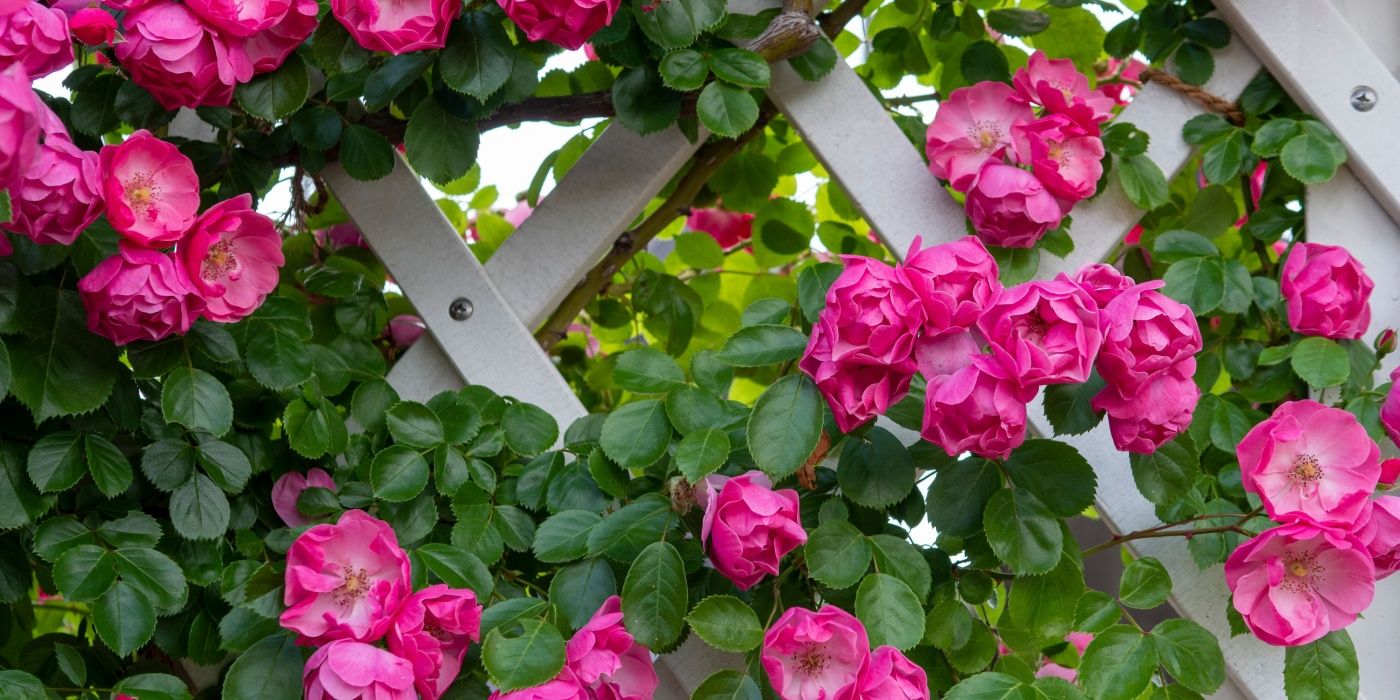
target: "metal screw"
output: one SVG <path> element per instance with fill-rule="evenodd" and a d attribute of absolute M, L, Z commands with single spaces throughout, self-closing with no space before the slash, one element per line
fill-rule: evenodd
<path fill-rule="evenodd" d="M 452 319 L 458 321 L 464 321 L 470 318 L 474 311 L 474 307 L 472 303 L 468 298 L 460 297 L 451 302 L 449 306 L 449 314 Z"/>
<path fill-rule="evenodd" d="M 1372 110 L 1377 103 L 1378 99 L 1377 94 L 1373 88 L 1365 85 L 1356 86 L 1351 92 L 1350 97 L 1350 103 L 1353 108 L 1360 112 L 1366 112 Z"/>

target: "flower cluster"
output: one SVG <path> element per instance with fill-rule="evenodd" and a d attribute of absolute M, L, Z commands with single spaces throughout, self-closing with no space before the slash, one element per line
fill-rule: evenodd
<path fill-rule="evenodd" d="M 88 315 L 89 329 L 121 346 L 137 340 L 155 340 L 186 332 L 198 317 L 228 323 L 250 315 L 276 286 L 283 259 L 280 236 L 271 219 L 251 209 L 251 197 L 245 194 L 219 203 L 197 216 L 200 187 L 192 162 L 173 145 L 140 130 L 118 145 L 104 147 L 100 155 L 101 187 L 109 221 L 121 237 L 117 254 L 103 260 L 77 283 Z M 174 244 L 174 252 L 164 250 Z"/>
<path fill-rule="evenodd" d="M 784 700 L 920 700 L 930 697 L 926 672 L 893 647 L 884 645 L 872 651 L 863 624 L 847 612 L 831 605 L 824 605 L 817 611 L 797 607 L 789 608 L 766 632 L 761 653 L 761 663 L 778 697 Z"/>
<path fill-rule="evenodd" d="M 540 685 L 505 693 L 496 691 L 490 700 L 548 700 L 598 698 L 617 700 L 650 700 L 660 683 L 654 669 L 651 652 L 644 646 L 637 643 L 624 627 L 620 597 L 610 596 L 588 622 L 574 634 L 566 644 L 564 666 L 555 678 Z"/>
<path fill-rule="evenodd" d="M 1105 154 L 1098 126 L 1109 118 L 1116 101 L 1102 93 L 1090 91 L 1088 81 L 1068 59 L 1049 59 L 1038 50 L 1015 75 L 1012 86 L 990 80 L 955 90 L 939 107 L 925 137 L 930 171 L 966 196 L 965 207 L 977 234 L 988 244 L 1009 247 L 1030 247 L 1063 219 L 1076 202 L 1093 195 L 1103 171 L 1101 161 Z"/>
<path fill-rule="evenodd" d="M 955 456 L 967 450 L 988 458 L 1003 458 L 1026 439 L 1026 408 L 1041 386 L 1086 382 L 1096 362 L 1108 385 L 1093 401 L 1096 408 L 1107 411 L 1115 443 L 1122 450 L 1149 454 L 1186 428 L 1200 393 L 1194 384 L 1194 354 L 1202 348 L 1201 334 L 1190 309 L 1158 292 L 1159 281 L 1138 285 L 1109 265 L 1090 265 L 1073 278 L 1065 276 L 1002 288 L 994 259 L 975 237 L 920 250 L 917 239 L 904 263 L 894 267 L 865 257 L 845 256 L 846 268 L 832 284 L 800 365 L 822 390 L 841 430 L 849 432 L 905 397 L 916 372 L 927 382 L 922 436 Z"/>

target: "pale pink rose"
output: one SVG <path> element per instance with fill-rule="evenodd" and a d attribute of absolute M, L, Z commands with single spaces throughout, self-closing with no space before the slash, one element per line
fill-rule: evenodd
<path fill-rule="evenodd" d="M 340 639 L 372 642 L 384 635 L 400 605 L 411 591 L 411 569 L 407 554 L 399 546 L 394 532 L 388 524 L 359 510 L 345 511 L 336 525 L 324 524 L 313 526 L 296 538 L 288 552 L 283 603 L 288 606 L 279 619 L 281 626 L 298 633 L 298 643 L 313 646 Z M 411 686 L 412 669 L 408 670 Z"/>
<path fill-rule="evenodd" d="M 318 5 L 315 0 L 291 0 L 290 6 L 281 17 L 268 28 L 257 32 L 240 40 L 229 39 L 230 52 L 241 52 L 255 74 L 270 72 L 281 66 L 289 54 L 304 42 L 316 30 Z"/>
<path fill-rule="evenodd" d="M 869 655 L 859 669 L 855 681 L 838 692 L 835 696 L 837 700 L 927 700 L 930 696 L 926 672 L 893 646 L 880 646 Z"/>
<path fill-rule="evenodd" d="M 1001 293 L 998 265 L 981 241 L 971 235 L 954 241 L 921 249 L 921 238 L 915 238 L 902 265 L 898 267 L 907 285 L 917 293 L 922 303 L 926 319 L 924 333 L 938 333 L 950 328 L 970 328 L 985 309 Z"/>
<path fill-rule="evenodd" d="M 1059 678 L 1071 683 L 1077 682 L 1077 670 L 1062 666 L 1051 661 L 1045 660 L 1035 674 L 1035 678 L 1043 678 L 1050 677 Z"/>
<path fill-rule="evenodd" d="M 937 177 L 948 181 L 956 191 L 967 192 L 984 166 L 990 163 L 1002 164 L 1002 156 L 1013 148 L 1013 126 L 1033 120 L 1034 116 L 1029 106 L 1019 99 L 1011 88 L 1002 83 L 985 81 L 971 86 L 957 89 L 945 100 L 940 103 L 926 134 L 926 149 L 930 171 Z"/>
<path fill-rule="evenodd" d="M 437 700 L 456 679 L 470 643 L 478 641 L 482 609 L 473 591 L 451 588 L 444 584 L 435 584 L 413 594 L 402 603 L 387 633 L 387 646 L 392 653 L 411 662 L 416 686 L 423 700 Z"/>
<path fill-rule="evenodd" d="M 1080 656 L 1084 654 L 1088 646 L 1094 640 L 1095 634 L 1088 632 L 1073 631 L 1066 634 L 1065 641 L 1072 645 Z"/>
<path fill-rule="evenodd" d="M 1295 646 L 1309 643 L 1350 624 L 1371 603 L 1374 593 L 1375 568 L 1364 544 L 1351 534 L 1302 522 L 1269 529 L 1240 545 L 1225 562 L 1226 581 L 1233 595 L 1233 604 L 1255 636 L 1267 643 L 1278 646 Z"/>
<path fill-rule="evenodd" d="M 734 212 L 718 207 L 692 209 L 686 220 L 686 228 L 692 231 L 703 232 L 714 238 L 721 248 L 727 250 L 750 240 L 752 233 L 752 223 L 755 217 L 751 213 Z"/>
<path fill-rule="evenodd" d="M 952 457 L 967 451 L 988 458 L 1004 458 L 1025 441 L 1026 433 L 1026 404 L 1035 397 L 1035 387 L 1023 387 L 1003 365 L 989 355 L 978 355 L 966 366 L 946 376 L 929 379 L 921 434 L 923 438 L 942 448 Z"/>
<path fill-rule="evenodd" d="M 1077 70 L 1070 59 L 1050 59 L 1041 51 L 1037 50 L 1030 57 L 1026 65 L 1017 70 L 1013 78 L 1013 85 L 1021 97 L 1031 103 L 1043 106 L 1049 113 L 1067 116 L 1093 136 L 1099 135 L 1099 124 L 1110 117 L 1115 103 L 1112 98 L 1090 90 L 1087 78 Z"/>
<path fill-rule="evenodd" d="M 526 35 L 530 41 L 548 41 L 568 49 L 578 49 L 594 34 L 605 26 L 609 26 L 622 0 L 496 0 L 506 14 Z"/>
<path fill-rule="evenodd" d="M 708 475 L 696 490 L 696 501 L 704 510 L 701 538 L 716 569 L 742 590 L 748 590 L 769 575 L 778 575 L 781 558 L 807 541 L 807 535 L 800 523 L 798 493 L 793 489 L 774 490 L 768 477 L 760 471 L 750 471 L 740 476 L 731 478 L 715 474 Z"/>
<path fill-rule="evenodd" d="M 1096 136 L 1088 134 L 1084 129 L 1064 115 L 1054 114 L 1014 126 L 1012 131 L 1015 144 L 1015 156 L 1018 162 L 1031 166 L 1033 174 L 1052 195 L 1073 202 L 1086 199 L 1095 193 L 1098 180 L 1103 175 L 1102 160 L 1105 152 L 1102 141 Z"/>
<path fill-rule="evenodd" d="M 64 137 L 49 137 L 40 148 L 38 159 L 21 179 L 12 185 L 10 191 L 13 210 L 12 221 L 0 227 L 18 232 L 39 244 L 71 245 L 82 231 L 100 215 L 103 209 L 99 157 L 97 153 L 81 150 Z"/>
<path fill-rule="evenodd" d="M 461 0 L 331 0 L 331 8 L 335 17 L 361 46 L 373 51 L 386 51 L 397 55 L 412 51 L 441 48 L 445 45 L 450 26 L 462 9 Z"/>
<path fill-rule="evenodd" d="M 290 471 L 282 475 L 273 486 L 271 493 L 271 499 L 275 511 L 288 527 L 295 528 L 310 525 L 311 521 L 300 513 L 297 504 L 302 492 L 307 488 L 314 487 L 324 488 L 334 492 L 338 490 L 336 484 L 330 474 L 319 468 L 312 468 L 304 475 L 295 471 Z"/>
<path fill-rule="evenodd" d="M 72 15 L 69 20 L 69 27 L 74 37 L 87 46 L 98 46 L 110 43 L 115 36 L 117 26 L 115 17 L 105 10 L 95 7 L 85 7 Z"/>
<path fill-rule="evenodd" d="M 114 229 L 128 240 L 149 247 L 160 247 L 179 241 L 194 223 L 200 200 L 200 186 L 192 162 L 172 144 L 141 130 L 134 133 L 120 144 L 104 146 L 100 154 L 107 216 Z"/>
<path fill-rule="evenodd" d="M 77 287 L 87 313 L 88 329 L 120 346 L 138 340 L 159 340 L 174 334 L 185 334 L 203 309 L 204 303 L 177 262 L 168 254 L 124 242 L 119 242 L 118 253 L 101 262 L 79 280 Z"/>
<path fill-rule="evenodd" d="M 983 167 L 966 197 L 965 208 L 977 234 L 987 244 L 1005 247 L 1031 248 L 1045 233 L 1059 225 L 1064 215 L 1061 205 L 1031 172 L 997 162 L 989 162 Z"/>
<path fill-rule="evenodd" d="M 1052 280 L 1027 282 L 1004 290 L 978 321 L 978 327 L 990 345 L 993 353 L 1024 386 L 1035 387 L 1049 384 L 1085 382 L 1103 341 L 1098 306 L 1088 292 L 1063 273 Z"/>
<path fill-rule="evenodd" d="M 1373 559 L 1378 580 L 1385 578 L 1400 569 L 1400 496 L 1382 495 L 1369 501 L 1357 523 L 1356 535 L 1366 546 Z"/>
<path fill-rule="evenodd" d="M 74 62 L 73 48 L 69 36 L 68 18 L 62 11 L 50 8 L 42 3 L 31 0 L 17 11 L 0 17 L 0 68 L 19 64 L 31 79 L 37 79 L 67 67 Z"/>
<path fill-rule="evenodd" d="M 271 219 L 251 209 L 251 195 L 243 194 L 213 205 L 200 216 L 190 231 L 177 245 L 177 252 L 194 285 L 207 302 L 204 318 L 223 323 L 236 321 L 254 312 L 279 283 L 279 271 L 284 262 L 280 236 Z"/>
<path fill-rule="evenodd" d="M 582 47 L 586 57 L 591 61 L 595 61 L 600 60 L 595 49 L 591 43 L 587 43 Z"/>
<path fill-rule="evenodd" d="M 555 678 L 543 684 L 509 692 L 494 691 L 488 700 L 596 700 L 595 695 L 589 692 L 576 678 L 568 665 L 566 665 Z"/>
<path fill-rule="evenodd" d="M 1125 276 L 1114 266 L 1104 263 L 1095 263 L 1084 266 L 1075 274 L 1074 281 L 1087 291 L 1101 310 L 1122 292 L 1131 288 L 1135 283 L 1132 278 Z"/>
<path fill-rule="evenodd" d="M 577 680 L 590 694 L 605 700 L 650 700 L 659 684 L 650 652 L 645 646 L 635 642 L 633 636 L 625 629 L 619 596 L 610 596 L 586 624 L 576 632 L 566 645 L 566 664 Z"/>
<path fill-rule="evenodd" d="M 855 681 L 861 666 L 870 652 L 866 631 L 860 621 L 845 611 L 830 605 L 824 605 L 816 612 L 800 607 L 789 607 L 767 631 L 761 651 L 761 662 L 780 700 L 831 700 L 844 688 Z"/>
<path fill-rule="evenodd" d="M 1237 452 L 1244 489 L 1259 495 L 1271 519 L 1280 522 L 1305 517 L 1319 523 L 1352 526 L 1361 513 L 1380 476 L 1379 448 L 1351 413 L 1310 400 L 1299 400 L 1281 404 L 1269 418 L 1252 428 L 1240 442 Z"/>
<path fill-rule="evenodd" d="M 1165 284 L 1160 279 L 1133 286 L 1121 293 L 1103 309 L 1104 341 L 1096 365 L 1101 376 L 1125 394 L 1135 391 L 1154 375 L 1183 363 L 1190 363 L 1180 370 L 1187 376 L 1193 375 L 1195 367 L 1194 355 L 1202 349 L 1202 336 L 1193 311 L 1187 306 L 1157 291 Z"/>
<path fill-rule="evenodd" d="M 413 669 L 410 662 L 375 646 L 351 640 L 342 639 L 333 641 L 319 648 L 307 661 L 303 674 L 304 700 L 415 700 Z"/>
<path fill-rule="evenodd" d="M 281 21 L 291 7 L 293 0 L 186 0 L 186 5 L 208 24 L 225 36 L 247 37 L 271 28 Z"/>
<path fill-rule="evenodd" d="M 245 52 L 221 35 L 207 27 L 187 6 L 170 0 L 152 0 L 127 12 L 124 18 L 125 40 L 115 44 L 116 58 L 135 82 L 150 92 L 164 108 L 173 110 L 181 107 L 224 106 L 230 103 L 235 86 L 252 78 L 253 66 Z"/>
<path fill-rule="evenodd" d="M 1112 439 L 1119 450 L 1141 454 L 1150 454 L 1188 428 L 1201 393 L 1192 378 L 1194 363 L 1183 363 L 1158 373 L 1135 390 L 1125 391 L 1111 383 L 1091 400 L 1092 409 L 1107 412 Z"/>
<path fill-rule="evenodd" d="M 13 66 L 0 72 L 0 188 L 9 187 L 26 173 L 38 158 L 41 135 L 41 117 L 47 111 L 33 91 L 28 77 L 20 66 Z"/>
<path fill-rule="evenodd" d="M 533 209 L 526 200 L 520 200 L 510 209 L 503 214 L 503 218 L 514 227 L 518 227 L 532 214 Z"/>
<path fill-rule="evenodd" d="M 426 329 L 424 321 L 419 316 L 408 314 L 401 314 L 389 320 L 388 327 L 389 336 L 394 345 L 400 348 L 406 348 L 411 346 L 422 336 Z"/>
<path fill-rule="evenodd" d="M 1371 317 L 1369 299 L 1374 285 L 1361 264 L 1344 247 L 1302 242 L 1294 245 L 1283 266 L 1281 278 L 1281 291 L 1287 304 L 1289 325 L 1299 333 L 1337 339 L 1359 339 L 1369 325 Z"/>

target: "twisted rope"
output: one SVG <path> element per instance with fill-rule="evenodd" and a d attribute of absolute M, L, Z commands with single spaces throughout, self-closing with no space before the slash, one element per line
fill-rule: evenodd
<path fill-rule="evenodd" d="M 1142 70 L 1140 76 L 1143 83 L 1154 82 L 1186 96 L 1206 109 L 1224 115 L 1233 125 L 1242 126 L 1245 122 L 1245 115 L 1238 105 L 1210 92 L 1202 87 L 1188 83 L 1173 75 L 1161 70 L 1149 67 Z"/>

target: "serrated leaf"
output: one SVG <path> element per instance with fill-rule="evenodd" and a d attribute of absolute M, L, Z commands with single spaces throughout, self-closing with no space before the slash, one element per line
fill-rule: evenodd
<path fill-rule="evenodd" d="M 888 645 L 905 651 L 918 644 L 924 633 L 923 609 L 918 598 L 905 582 L 887 574 L 875 573 L 865 577 L 857 592 L 855 605 L 856 615 L 865 625 L 872 646 Z"/>
<path fill-rule="evenodd" d="M 1051 571 L 1059 561 L 1063 535 L 1058 520 L 1052 512 L 1027 489 L 1016 487 L 996 493 L 988 503 L 984 517 L 984 530 L 989 544 L 999 559 L 1006 563 L 1018 574 L 1037 574 Z"/>
<path fill-rule="evenodd" d="M 785 479 L 805 463 L 816 447 L 821 435 L 823 409 L 820 394 L 812 380 L 804 375 L 788 375 L 772 383 L 758 399 L 748 422 L 747 441 L 750 454 L 755 464 L 775 480 Z"/>
<path fill-rule="evenodd" d="M 688 606 L 688 591 L 683 560 L 673 544 L 662 541 L 652 543 L 642 550 L 630 567 L 622 588 L 621 604 L 627 630 L 632 633 L 638 642 L 650 649 L 667 649 L 679 638 Z"/>
<path fill-rule="evenodd" d="M 847 588 L 859 581 L 869 565 L 872 553 L 869 540 L 858 530 L 848 522 L 840 520 L 829 520 L 811 532 L 804 551 L 810 575 L 818 581 L 834 589 Z"/>
<path fill-rule="evenodd" d="M 167 422 L 180 424 L 192 430 L 203 430 L 217 436 L 222 436 L 232 427 L 233 406 L 227 390 L 221 382 L 208 372 L 187 367 L 181 367 L 172 371 L 166 378 L 162 386 L 161 403 L 163 414 Z"/>
<path fill-rule="evenodd" d="M 764 630 L 752 608 L 747 604 L 731 596 L 711 596 L 698 603 L 686 618 L 693 630 L 710 645 L 722 651 L 741 653 L 755 648 L 762 642 Z"/>
<path fill-rule="evenodd" d="M 148 641 L 155 630 L 156 619 L 155 610 L 147 597 L 126 581 L 118 581 L 93 605 L 92 620 L 99 637 L 119 656 L 129 655 Z"/>

